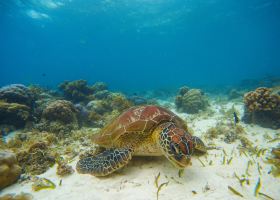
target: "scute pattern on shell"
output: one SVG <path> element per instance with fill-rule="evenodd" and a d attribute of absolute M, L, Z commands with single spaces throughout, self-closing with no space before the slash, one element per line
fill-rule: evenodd
<path fill-rule="evenodd" d="M 114 143 L 117 142 L 119 137 L 127 133 L 135 133 L 135 137 L 137 137 L 137 133 L 147 133 L 147 134 L 151 133 L 154 129 L 156 127 L 160 124 L 168 121 L 173 122 L 179 127 L 187 130 L 187 127 L 183 120 L 176 115 L 170 111 L 164 108 L 157 106 L 147 105 L 149 106 L 141 106 L 133 107 L 129 109 L 123 113 L 110 123 L 102 129 L 100 133 L 95 135 L 93 141 L 97 144 L 105 146 L 113 146 Z"/>

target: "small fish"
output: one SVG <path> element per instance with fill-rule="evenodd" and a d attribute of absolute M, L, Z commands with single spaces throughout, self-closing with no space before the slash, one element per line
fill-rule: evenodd
<path fill-rule="evenodd" d="M 236 113 L 237 112 L 233 112 L 234 120 L 235 126 L 238 122 L 239 123 L 240 120 L 239 119 Z"/>
<path fill-rule="evenodd" d="M 41 73 L 42 77 L 46 77 L 46 73 L 42 73 L 42 75 Z"/>
<path fill-rule="evenodd" d="M 245 197 L 243 195 L 236 190 L 230 186 L 228 186 L 228 189 L 236 195 L 237 195 L 241 197 Z"/>

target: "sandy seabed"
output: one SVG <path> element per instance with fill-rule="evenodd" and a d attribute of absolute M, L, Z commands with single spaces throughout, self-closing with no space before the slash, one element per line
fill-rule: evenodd
<path fill-rule="evenodd" d="M 163 186 L 158 195 L 158 199 L 163 200 L 171 200 L 201 199 L 205 200 L 230 199 L 242 199 L 227 188 L 230 186 L 243 195 L 243 199 L 267 199 L 262 196 L 255 196 L 254 191 L 259 178 L 261 182 L 260 192 L 268 195 L 276 200 L 280 200 L 280 179 L 272 176 L 269 172 L 272 166 L 266 162 L 266 157 L 271 153 L 268 151 L 259 157 L 255 155 L 251 156 L 241 155 L 237 147 L 240 142 L 238 139 L 234 143 L 228 144 L 216 138 L 214 141 L 205 141 L 206 144 L 213 142 L 219 147 L 225 150 L 212 150 L 208 152 L 207 156 L 200 157 L 200 161 L 194 156 L 192 160 L 192 165 L 185 169 L 184 174 L 179 178 L 178 171 L 165 157 L 134 157 L 126 167 L 107 177 L 99 178 L 89 175 L 83 175 L 76 173 L 62 179 L 62 183 L 60 187 L 59 184 L 61 178 L 56 175 L 56 165 L 38 177 L 45 177 L 57 184 L 56 188 L 52 190 L 43 190 L 36 192 L 32 191 L 31 182 L 27 183 L 17 183 L 4 189 L 1 193 L 1 195 L 12 193 L 18 194 L 22 192 L 31 193 L 36 200 L 105 200 L 109 199 L 130 200 L 153 200 L 157 199 L 157 188 L 155 184 L 155 178 L 160 173 L 158 181 L 159 185 L 168 182 L 168 184 Z M 220 105 L 211 102 L 212 111 L 214 109 L 214 115 L 208 117 L 202 116 L 190 120 L 188 115 L 176 113 L 188 122 L 188 126 L 194 130 L 195 135 L 201 137 L 209 128 L 214 127 L 222 117 L 219 111 Z M 278 141 L 270 143 L 265 141 L 264 136 L 266 133 L 272 137 L 280 131 L 260 127 L 256 125 L 249 125 L 241 123 L 247 133 L 247 136 L 257 147 L 270 149 L 278 145 Z M 246 169 L 249 175 L 250 184 L 241 186 L 234 174 L 235 172 L 240 178 L 242 174 L 246 174 Z M 241 103 L 235 103 L 235 107 L 241 114 L 243 111 L 243 107 Z M 254 160 L 253 165 L 247 170 L 248 160 Z M 75 168 L 78 157 L 70 164 Z M 227 103 L 224 107 L 230 108 L 234 103 Z M 222 163 L 226 151 L 226 164 Z M 232 160 L 229 165 L 227 162 L 232 156 Z M 258 171 L 258 163 L 260 167 Z"/>

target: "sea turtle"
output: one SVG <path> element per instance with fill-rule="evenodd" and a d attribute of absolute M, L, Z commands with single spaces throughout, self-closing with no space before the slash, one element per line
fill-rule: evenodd
<path fill-rule="evenodd" d="M 132 155 L 147 156 L 158 156 L 162 155 L 166 156 L 169 161 L 178 168 L 182 169 L 190 163 L 190 158 L 194 151 L 202 153 L 205 153 L 207 148 L 201 140 L 197 137 L 193 136 L 189 133 L 185 122 L 172 112 L 162 107 L 151 105 L 147 105 L 145 106 L 138 106 L 128 109 L 101 130 L 98 134 L 94 135 L 93 140 L 94 142 L 104 148 L 104 151 L 98 154 L 82 158 L 77 163 L 76 168 L 79 173 L 86 174 L 91 174 L 95 176 L 105 176 L 125 166 L 131 159 Z"/>

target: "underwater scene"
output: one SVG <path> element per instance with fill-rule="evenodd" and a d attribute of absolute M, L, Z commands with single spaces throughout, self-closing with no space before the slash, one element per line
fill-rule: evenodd
<path fill-rule="evenodd" d="M 114 199 L 129 200 L 215 200 L 219 199 L 280 200 L 280 4 L 279 0 L 105 0 L 0 0 L 0 200 L 110 200 Z"/>

